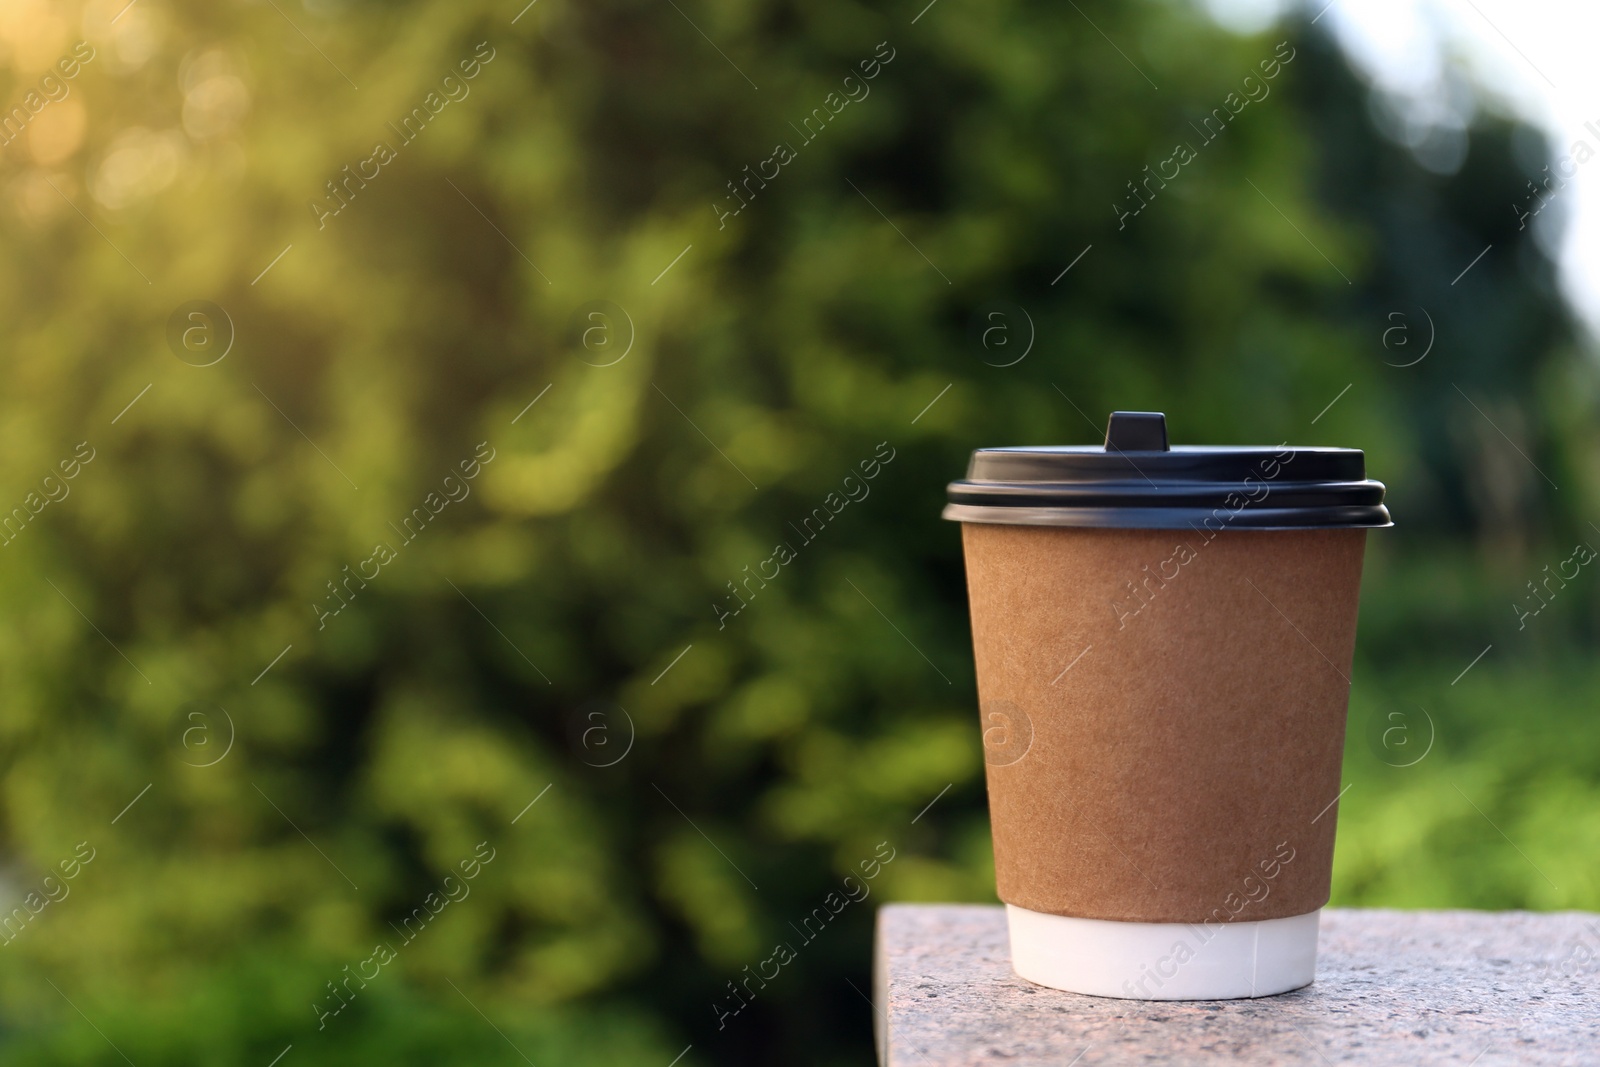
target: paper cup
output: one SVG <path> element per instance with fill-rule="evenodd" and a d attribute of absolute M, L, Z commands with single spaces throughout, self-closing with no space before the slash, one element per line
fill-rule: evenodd
<path fill-rule="evenodd" d="M 1113 418 L 1109 449 L 986 450 L 975 454 L 969 479 L 953 484 L 947 517 L 962 521 L 999 896 L 1008 904 L 1014 968 L 1024 979 L 1075 992 L 1153 1000 L 1255 997 L 1304 986 L 1314 977 L 1318 911 L 1328 900 L 1347 699 L 1366 528 L 1389 524 L 1380 484 L 1366 480 L 1360 451 L 1324 449 L 1176 449 L 1119 447 L 1119 415 Z"/>

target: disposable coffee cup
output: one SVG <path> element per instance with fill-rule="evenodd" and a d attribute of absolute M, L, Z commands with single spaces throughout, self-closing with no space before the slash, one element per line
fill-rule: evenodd
<path fill-rule="evenodd" d="M 1366 529 L 1391 526 L 1382 484 L 1367 478 L 1361 450 L 1293 447 L 1169 447 L 1162 413 L 1113 412 L 1104 446 L 982 449 L 973 454 L 967 478 L 950 484 L 944 517 L 962 523 L 998 891 L 1007 909 L 1013 968 L 1025 980 L 1078 993 L 1147 1000 L 1226 999 L 1272 995 L 1314 980 L 1319 914 L 1329 895 L 1346 712 Z"/>

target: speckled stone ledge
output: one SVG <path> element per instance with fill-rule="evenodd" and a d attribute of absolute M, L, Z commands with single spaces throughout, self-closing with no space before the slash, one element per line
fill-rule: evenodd
<path fill-rule="evenodd" d="M 1011 973 L 1003 909 L 976 905 L 892 905 L 879 910 L 874 991 L 880 1062 L 885 1067 L 1045 1067 L 1172 1064 L 1197 1065 L 1341 1064 L 1476 1067 L 1516 1064 L 1600 1065 L 1600 916 L 1588 913 L 1326 910 L 1322 917 L 1317 982 L 1303 990 L 1256 1000 L 1152 1003 L 1087 997 L 1036 986 Z"/>

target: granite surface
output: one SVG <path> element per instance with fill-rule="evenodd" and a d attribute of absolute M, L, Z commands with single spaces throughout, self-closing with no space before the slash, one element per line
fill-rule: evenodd
<path fill-rule="evenodd" d="M 1316 983 L 1302 990 L 1256 1000 L 1155 1003 L 1089 997 L 1036 986 L 1011 973 L 1003 908 L 979 905 L 893 905 L 879 910 L 874 979 L 880 1063 L 887 1067 L 975 1067 L 979 1065 L 1078 1067 L 1131 1064 L 1307 1064 L 1443 1065 L 1493 1067 L 1507 1064 L 1600 1065 L 1600 914 L 1329 909 L 1323 913 Z"/>

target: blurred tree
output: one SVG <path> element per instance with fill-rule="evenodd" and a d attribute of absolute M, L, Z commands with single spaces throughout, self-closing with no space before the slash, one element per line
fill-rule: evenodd
<path fill-rule="evenodd" d="M 274 5 L 39 1 L 5 15 L 7 100 L 20 100 L 82 35 L 95 55 L 5 152 L 0 311 L 7 323 L 0 488 L 25 516 L 3 543 L 0 683 L 6 875 L 0 909 L 21 908 L 0 983 L 16 1063 L 156 1063 L 318 1063 L 669 1062 L 811 1064 L 865 1060 L 871 908 L 884 899 L 993 899 L 956 528 L 938 521 L 944 486 L 980 444 L 1095 440 L 1111 407 L 1167 409 L 1177 441 L 1327 439 L 1371 448 L 1373 471 L 1439 515 L 1429 537 L 1460 536 L 1496 511 L 1450 447 L 1454 382 L 1480 403 L 1534 405 L 1570 336 L 1539 261 L 1500 203 L 1519 186 L 1502 122 L 1473 127 L 1460 172 L 1433 177 L 1371 131 L 1360 87 L 1327 46 L 1302 29 L 1239 40 L 1176 4 L 929 6 L 442 3 Z M 1384 368 L 1386 312 L 1426 305 L 1466 367 Z M 96 851 L 58 902 L 31 906 L 80 841 Z M 1439 285 L 1485 241 L 1496 248 L 1459 287 Z M 1570 415 L 1529 447 L 1559 456 Z M 746 986 L 783 941 L 796 958 Z"/>

